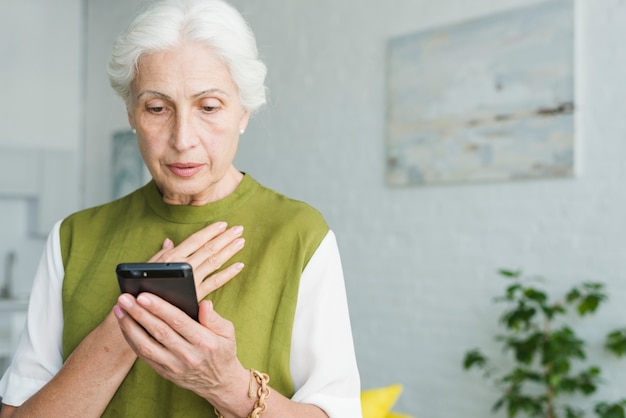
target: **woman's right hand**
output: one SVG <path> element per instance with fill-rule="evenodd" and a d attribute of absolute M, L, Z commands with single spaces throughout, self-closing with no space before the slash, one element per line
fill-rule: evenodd
<path fill-rule="evenodd" d="M 200 305 L 198 322 L 193 320 L 172 305 L 147 292 L 134 298 L 127 294 L 121 295 L 113 311 L 126 341 L 135 353 L 163 377 L 202 396 L 215 396 L 215 388 L 227 388 L 226 393 L 236 392 L 232 387 L 244 387 L 249 378 L 249 372 L 242 366 L 237 357 L 235 330 L 233 325 L 213 311 L 211 302 L 203 301 Z M 166 239 L 161 250 L 151 258 L 148 262 L 187 262 L 193 267 L 199 299 L 225 284 L 239 273 L 243 267 L 243 263 L 234 263 L 222 270 L 217 271 L 244 247 L 243 227 L 237 226 L 227 229 L 226 223 L 220 222 L 209 226 L 191 235 L 175 247 L 171 241 Z M 247 411 L 252 405 L 243 405 Z"/>
<path fill-rule="evenodd" d="M 169 238 L 164 239 L 161 250 L 147 261 L 152 262 L 187 262 L 192 266 L 196 285 L 196 290 L 199 302 L 212 292 L 225 284 L 233 278 L 243 269 L 244 265 L 240 262 L 234 263 L 222 270 L 217 272 L 221 267 L 244 247 L 246 241 L 241 236 L 243 232 L 243 226 L 235 226 L 227 228 L 227 222 L 216 222 L 192 234 L 179 244 L 175 246 Z"/>

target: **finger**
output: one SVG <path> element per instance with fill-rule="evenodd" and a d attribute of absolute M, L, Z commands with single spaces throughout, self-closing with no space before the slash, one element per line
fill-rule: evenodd
<path fill-rule="evenodd" d="M 142 316 L 145 320 L 145 314 L 132 295 L 128 294 L 122 294 L 118 299 L 118 303 L 114 308 L 114 313 L 125 339 L 138 356 L 145 358 L 157 358 L 165 356 L 163 345 L 158 344 L 140 323 Z"/>
<path fill-rule="evenodd" d="M 204 280 L 208 276 L 216 271 L 220 268 L 245 246 L 245 238 L 236 238 L 212 255 L 198 254 L 189 259 L 196 265 L 194 272 L 198 284 Z"/>
<path fill-rule="evenodd" d="M 243 226 L 235 226 L 218 235 L 206 243 L 189 256 L 189 262 L 193 265 L 200 266 L 208 262 L 208 273 L 199 275 L 201 279 L 205 278 L 207 274 L 209 274 L 216 270 L 235 253 L 241 249 L 244 243 L 241 237 L 243 230 Z M 236 251 L 232 251 L 235 247 Z"/>
<path fill-rule="evenodd" d="M 177 307 L 150 293 L 142 293 L 137 298 L 137 304 L 151 314 L 141 323 L 152 336 L 156 340 L 171 351 L 177 353 L 185 353 L 190 350 L 190 346 L 201 340 L 198 334 L 200 330 L 198 323 Z"/>
<path fill-rule="evenodd" d="M 157 341 L 152 335 L 131 316 L 130 311 L 136 315 L 141 316 L 139 307 L 132 296 L 127 294 L 126 296 L 122 295 L 118 300 L 118 304 L 114 308 L 114 313 L 117 319 L 125 339 L 139 358 L 141 358 L 160 375 L 168 380 L 172 380 L 180 370 L 185 370 L 185 366 L 181 362 L 177 355 L 166 346 Z"/>
<path fill-rule="evenodd" d="M 176 259 L 186 258 L 198 251 L 201 248 L 221 234 L 226 231 L 227 223 L 221 221 L 212 224 L 196 232 L 185 239 L 177 246 L 170 251 L 167 255 L 169 261 Z"/>
<path fill-rule="evenodd" d="M 234 339 L 235 333 L 233 324 L 219 315 L 213 308 L 212 301 L 205 300 L 200 302 L 199 309 L 199 323 L 204 326 L 215 334 L 228 339 Z"/>
<path fill-rule="evenodd" d="M 162 249 L 147 261 L 150 262 L 154 262 L 159 260 L 161 256 L 170 250 L 174 248 L 174 244 L 173 243 L 169 238 L 167 238 L 163 241 L 162 245 Z"/>
<path fill-rule="evenodd" d="M 128 294 L 121 295 L 118 299 L 118 305 L 127 313 L 126 318 L 119 319 L 122 330 L 137 354 L 141 357 L 162 364 L 175 361 L 175 357 L 169 352 L 175 349 L 179 352 L 188 348 L 185 340 L 163 320 L 153 312 L 150 308 L 154 306 L 164 305 L 177 311 L 182 317 L 186 317 L 191 323 L 196 323 L 179 309 L 156 296 L 148 293 L 142 293 L 136 299 Z"/>
<path fill-rule="evenodd" d="M 241 272 L 244 267 L 244 263 L 238 262 L 229 266 L 223 270 L 216 273 L 201 282 L 197 286 L 197 292 L 198 300 L 203 300 L 208 295 L 228 282 Z"/>

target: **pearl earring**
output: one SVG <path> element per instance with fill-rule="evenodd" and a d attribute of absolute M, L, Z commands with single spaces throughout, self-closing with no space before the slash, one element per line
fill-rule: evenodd
<path fill-rule="evenodd" d="M 136 129 L 133 128 L 132 131 L 133 134 L 136 134 Z"/>
<path fill-rule="evenodd" d="M 243 130 L 242 128 L 240 131 L 240 135 L 241 133 L 243 135 L 245 132 L 244 128 Z"/>

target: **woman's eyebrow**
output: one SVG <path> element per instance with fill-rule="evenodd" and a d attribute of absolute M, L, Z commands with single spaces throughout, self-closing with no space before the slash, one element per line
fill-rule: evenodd
<path fill-rule="evenodd" d="M 192 98 L 197 98 L 207 94 L 211 94 L 216 93 L 227 96 L 229 95 L 224 91 L 218 88 L 212 88 L 200 92 L 193 95 Z"/>
<path fill-rule="evenodd" d="M 169 96 L 163 93 L 157 91 L 151 90 L 145 90 L 138 94 L 137 99 L 146 94 L 151 94 L 160 97 L 164 99 L 169 99 Z"/>
<path fill-rule="evenodd" d="M 228 97 L 228 93 L 218 88 L 212 88 L 210 89 L 204 90 L 192 95 L 192 98 L 197 98 L 207 94 L 212 94 L 217 93 Z M 170 97 L 162 92 L 151 90 L 145 90 L 138 94 L 137 99 L 146 94 L 150 94 L 165 99 L 170 99 Z"/>

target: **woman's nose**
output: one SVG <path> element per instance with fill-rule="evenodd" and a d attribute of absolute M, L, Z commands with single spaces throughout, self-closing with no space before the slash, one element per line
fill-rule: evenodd
<path fill-rule="evenodd" d="M 171 139 L 172 146 L 176 149 L 180 151 L 191 148 L 195 145 L 196 141 L 195 132 L 192 121 L 190 117 L 183 114 L 177 116 Z"/>

